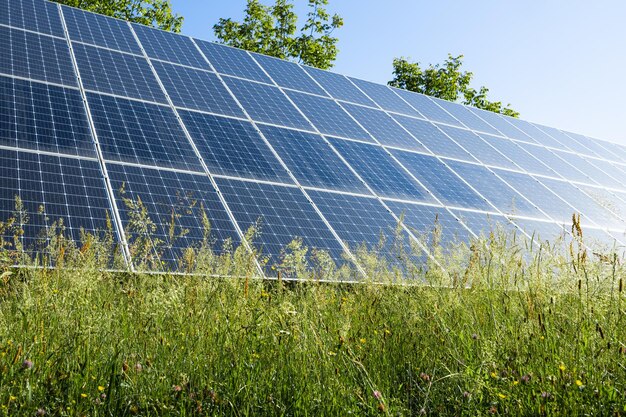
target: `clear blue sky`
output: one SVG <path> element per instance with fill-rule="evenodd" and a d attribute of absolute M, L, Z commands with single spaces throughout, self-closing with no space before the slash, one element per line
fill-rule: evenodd
<path fill-rule="evenodd" d="M 333 71 L 381 83 L 391 80 L 391 63 L 394 57 L 404 56 L 423 63 L 437 63 L 443 61 L 448 53 L 465 55 L 465 69 L 474 72 L 474 86 L 486 85 L 491 91 L 491 99 L 510 103 L 525 119 L 615 142 L 626 144 L 626 81 L 626 3 L 622 0 L 589 1 L 577 0 L 528 1 L 484 0 L 480 1 L 440 0 L 330 0 L 329 10 L 341 14 L 346 24 L 337 33 L 340 51 Z M 246 0 L 171 0 L 174 10 L 185 17 L 183 33 L 203 39 L 214 40 L 212 26 L 221 17 L 231 17 L 238 20 L 242 17 Z M 300 17 L 306 12 L 306 0 L 295 0 Z"/>

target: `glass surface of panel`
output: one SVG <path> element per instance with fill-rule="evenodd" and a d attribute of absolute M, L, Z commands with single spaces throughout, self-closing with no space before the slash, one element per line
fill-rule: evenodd
<path fill-rule="evenodd" d="M 426 118 L 430 120 L 456 126 L 463 126 L 458 120 L 436 104 L 436 102 L 424 95 L 404 90 L 394 90 L 422 114 Z"/>
<path fill-rule="evenodd" d="M 575 148 L 574 151 L 581 154 L 603 158 L 612 161 L 624 163 L 626 160 L 626 148 L 618 144 L 604 141 L 600 141 L 585 137 L 586 141 L 584 143 L 584 147 L 582 144 Z M 579 148 L 581 148 L 589 151 L 585 152 Z M 579 144 L 582 142 L 577 142 L 575 143 Z"/>
<path fill-rule="evenodd" d="M 216 178 L 218 185 L 226 200 L 228 205 L 241 229 L 245 232 L 249 228 L 256 225 L 260 225 L 259 235 L 252 245 L 260 250 L 261 256 L 270 256 L 267 273 L 272 274 L 271 267 L 281 262 L 281 254 L 287 245 L 297 238 L 301 238 L 304 246 L 327 251 L 336 262 L 340 262 L 342 257 L 343 249 L 340 243 L 334 236 L 302 192 L 298 188 L 273 185 L 261 183 Z"/>
<path fill-rule="evenodd" d="M 444 204 L 452 206 L 489 210 L 493 208 L 481 197 L 468 186 L 456 175 L 440 161 L 436 158 L 431 156 L 394 150 L 392 152 L 397 159 L 432 193 Z"/>
<path fill-rule="evenodd" d="M 224 77 L 224 80 L 238 100 L 253 120 L 268 123 L 309 130 L 313 130 L 311 126 L 307 121 L 289 101 L 279 88 L 229 77 Z"/>
<path fill-rule="evenodd" d="M 514 118 L 505 118 L 508 122 L 514 125 L 525 133 L 535 141 L 542 145 L 559 149 L 564 149 L 564 144 L 542 131 L 532 124 L 526 121 L 520 119 Z"/>
<path fill-rule="evenodd" d="M 323 139 L 320 135 L 270 126 L 261 125 L 260 129 L 301 185 L 322 188 L 369 194 L 369 190 L 364 185 Z"/>
<path fill-rule="evenodd" d="M 77 80 L 72 63 L 67 42 L 64 40 L 0 26 L 0 67 L 0 73 L 71 86 L 78 86 Z"/>
<path fill-rule="evenodd" d="M 602 188 L 589 186 L 579 185 L 578 187 L 599 205 L 609 210 L 622 219 L 626 219 L 626 193 L 620 192 L 610 192 L 607 190 Z"/>
<path fill-rule="evenodd" d="M 594 183 L 589 178 L 573 166 L 562 159 L 558 157 L 564 154 L 557 151 L 552 152 L 552 151 L 543 147 L 522 143 L 518 143 L 519 146 L 549 167 L 558 174 L 569 180 L 587 183 Z"/>
<path fill-rule="evenodd" d="M 86 232 L 100 235 L 107 230 L 107 213 L 110 219 L 110 205 L 107 195 L 104 181 L 98 161 L 92 160 L 85 160 L 25 152 L 0 149 L 0 182 L 2 186 L 0 193 L 0 220 L 4 221 L 13 216 L 15 208 L 15 197 L 20 196 L 29 221 L 22 226 L 24 233 L 22 242 L 28 252 L 38 252 L 40 248 L 39 241 L 45 234 L 45 228 L 62 221 L 65 228 L 66 236 L 80 244 L 81 228 Z"/>
<path fill-rule="evenodd" d="M 352 83 L 343 75 L 337 74 L 311 67 L 305 66 L 301 67 L 312 76 L 330 95 L 336 99 L 369 106 L 373 107 L 377 107 L 375 103 L 373 102 L 366 96 Z"/>
<path fill-rule="evenodd" d="M 210 67 L 191 39 L 185 36 L 148 27 L 143 25 L 133 24 L 133 28 L 143 47 L 149 57 L 202 69 L 209 69 Z"/>
<path fill-rule="evenodd" d="M 475 159 L 448 137 L 432 123 L 424 120 L 417 119 L 400 116 L 394 116 L 394 118 L 408 130 L 424 147 L 424 149 L 440 156 L 474 161 Z"/>
<path fill-rule="evenodd" d="M 439 245 L 444 249 L 451 249 L 453 245 L 464 242 L 468 245 L 472 237 L 472 233 L 460 223 L 449 211 L 442 207 L 424 205 L 392 201 L 385 201 L 385 204 L 399 217 L 403 217 L 405 226 L 408 226 L 412 233 L 425 244 L 428 249 L 432 251 Z"/>
<path fill-rule="evenodd" d="M 224 74 L 272 84 L 270 79 L 248 53 L 244 50 L 199 40 L 195 40 L 197 44 L 217 72 Z"/>
<path fill-rule="evenodd" d="M 202 172 L 203 169 L 172 110 L 168 107 L 134 101 L 103 95 L 88 93 L 87 96 L 97 134 L 104 158 L 108 160 L 141 164 Z"/>
<path fill-rule="evenodd" d="M 109 93 L 127 97 L 142 99 L 155 102 L 165 103 L 166 99 L 148 63 L 145 59 L 132 55 L 124 54 L 90 46 L 74 43 L 73 47 L 84 88 L 92 91 Z"/>
<path fill-rule="evenodd" d="M 447 111 L 450 114 L 468 128 L 477 131 L 485 133 L 499 135 L 500 132 L 480 118 L 470 111 L 466 106 L 456 103 L 431 97 L 424 97 L 431 100 Z M 445 123 L 445 120 L 437 120 Z M 428 114 L 424 114 L 430 118 Z M 431 119 L 435 120 L 437 119 L 433 118 Z"/>
<path fill-rule="evenodd" d="M 467 211 L 452 209 L 452 211 L 458 219 L 470 228 L 475 235 L 481 238 L 488 238 L 492 232 L 495 234 L 500 232 L 511 233 L 519 233 L 515 227 L 505 216 L 489 213 Z"/>
<path fill-rule="evenodd" d="M 520 147 L 518 143 L 507 139 L 490 136 L 483 136 L 488 142 L 491 145 L 504 155 L 521 169 L 527 172 L 554 177 L 558 175 L 546 165 Z"/>
<path fill-rule="evenodd" d="M 130 247 L 136 241 L 137 233 L 130 224 L 131 207 L 124 203 L 124 198 L 133 202 L 141 201 L 156 229 L 152 237 L 162 243 L 155 246 L 155 250 L 166 263 L 165 268 L 176 270 L 176 263 L 181 257 L 183 250 L 189 247 L 198 246 L 203 240 L 206 231 L 202 221 L 202 210 L 210 222 L 210 242 L 214 251 L 221 254 L 225 241 L 230 241 L 237 246 L 239 242 L 238 234 L 210 181 L 208 177 L 204 176 L 147 168 L 108 163 L 107 168 L 118 203 L 118 207 Z"/>
<path fill-rule="evenodd" d="M 532 125 L 559 141 L 563 145 L 558 149 L 563 149 L 568 150 L 587 155 L 598 156 L 595 152 L 580 143 L 560 130 L 552 127 L 541 125 L 536 123 L 532 123 Z"/>
<path fill-rule="evenodd" d="M 366 183 L 379 195 L 391 198 L 401 198 L 418 201 L 435 202 L 434 198 L 421 186 L 404 171 L 401 166 L 388 155 L 382 147 L 375 145 L 370 145 L 338 139 L 330 139 L 332 144 Z"/>
<path fill-rule="evenodd" d="M 578 155 L 564 152 L 554 151 L 558 156 L 565 160 L 570 164 L 574 166 L 589 178 L 584 181 L 580 181 L 587 183 L 597 183 L 604 186 L 613 188 L 622 189 L 626 188 L 624 182 L 619 180 L 621 176 L 613 170 L 613 172 L 618 178 L 616 179 L 604 172 L 604 168 L 611 170 L 612 166 L 609 164 L 598 162 L 595 164 L 588 160 Z M 600 169 L 596 164 L 598 163 L 602 164 Z"/>
<path fill-rule="evenodd" d="M 277 85 L 296 90 L 307 92 L 318 95 L 327 96 L 323 89 L 310 77 L 307 74 L 302 67 L 297 64 L 268 56 L 255 53 L 251 53 L 252 57 L 261 65 Z"/>
<path fill-rule="evenodd" d="M 363 140 L 373 142 L 370 136 L 333 100 L 302 93 L 288 91 L 287 93 L 297 106 L 306 116 L 317 129 L 323 134 Z"/>
<path fill-rule="evenodd" d="M 505 118 L 493 112 L 475 108 L 473 107 L 466 108 L 485 121 L 499 131 L 501 135 L 503 135 L 509 138 L 516 139 L 532 143 L 536 143 L 533 139 L 507 121 Z"/>
<path fill-rule="evenodd" d="M 566 238 L 567 234 L 564 228 L 559 224 L 552 222 L 546 222 L 530 219 L 512 217 L 511 219 L 519 228 L 536 241 L 549 241 L 550 243 L 554 243 L 560 239 Z"/>
<path fill-rule="evenodd" d="M 162 83 L 175 106 L 240 117 L 245 117 L 243 112 L 215 73 L 198 70 L 171 64 L 154 61 L 153 64 Z"/>
<path fill-rule="evenodd" d="M 374 83 L 349 77 L 352 82 L 382 109 L 411 116 L 420 116 L 422 115 L 393 91 L 398 91 L 384 85 Z"/>
<path fill-rule="evenodd" d="M 310 197 L 339 236 L 358 258 L 359 249 L 363 244 L 370 251 L 384 258 L 392 265 L 398 264 L 398 254 L 396 249 L 399 245 L 396 239 L 396 231 L 398 227 L 398 223 L 392 215 L 376 198 L 372 198 L 318 191 L 309 191 Z M 426 259 L 424 251 L 420 247 L 410 244 L 410 237 L 403 232 L 399 235 L 404 240 L 401 246 L 414 262 L 422 262 Z"/>
<path fill-rule="evenodd" d="M 438 126 L 450 137 L 472 155 L 471 159 L 464 158 L 472 162 L 479 161 L 487 165 L 500 166 L 500 167 L 517 168 L 514 164 L 479 136 L 471 131 L 442 125 Z"/>
<path fill-rule="evenodd" d="M 293 181 L 250 122 L 210 115 L 187 111 L 181 111 L 180 115 L 210 172 L 216 174 L 282 182 L 292 184 Z"/>
<path fill-rule="evenodd" d="M 342 105 L 346 111 L 352 115 L 370 134 L 383 145 L 389 146 L 393 146 L 411 150 L 415 148 L 416 140 L 392 118 L 384 112 L 366 107 L 346 103 Z"/>
<path fill-rule="evenodd" d="M 0 145 L 33 149 L 44 151 L 95 157 L 95 149 L 88 123 L 87 117 L 82 98 L 78 90 L 68 89 L 60 87 L 6 77 L 0 77 Z"/>
<path fill-rule="evenodd" d="M 494 205 L 497 209 L 506 214 L 511 215 L 518 215 L 541 218 L 546 218 L 535 206 L 526 200 L 493 173 L 486 168 L 482 166 L 453 161 L 447 161 L 449 167 L 459 175 L 484 197 Z"/>
<path fill-rule="evenodd" d="M 63 6 L 63 13 L 69 34 L 71 40 L 90 44 L 107 48 L 141 55 L 142 52 L 133 35 L 126 21 L 116 19 L 65 6 Z"/>
<path fill-rule="evenodd" d="M 48 34 L 60 37 L 65 37 L 64 32 L 56 4 L 51 2 L 39 0 L 5 0 L 0 3 L 0 23 L 37 32 Z"/>

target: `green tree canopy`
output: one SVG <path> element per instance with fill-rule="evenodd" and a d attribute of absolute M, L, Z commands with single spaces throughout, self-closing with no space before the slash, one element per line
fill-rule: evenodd
<path fill-rule="evenodd" d="M 217 39 L 223 44 L 301 63 L 323 69 L 331 68 L 338 52 L 337 45 L 338 39 L 331 34 L 343 25 L 343 19 L 336 14 L 331 16 L 326 9 L 329 0 L 308 0 L 309 11 L 302 27 L 298 31 L 298 18 L 294 11 L 294 6 L 292 0 L 276 0 L 275 4 L 270 6 L 264 5 L 257 0 L 248 0 L 244 13 L 244 18 L 242 22 L 236 22 L 229 18 L 222 18 L 213 27 Z"/>
<path fill-rule="evenodd" d="M 510 108 L 510 104 L 504 105 L 500 102 L 494 102 L 487 100 L 488 87 L 482 86 L 477 90 L 471 87 L 470 83 L 474 73 L 462 70 L 463 55 L 455 56 L 449 55 L 442 65 L 438 64 L 434 65 L 430 64 L 426 69 L 422 69 L 419 62 L 410 62 L 404 58 L 395 58 L 393 62 L 393 72 L 394 78 L 387 84 L 391 86 L 416 92 L 454 102 L 458 102 L 478 108 L 518 118 L 520 113 Z"/>
<path fill-rule="evenodd" d="M 105 15 L 173 32 L 180 32 L 183 21 L 183 17 L 173 13 L 169 0 L 64 0 L 52 0 L 59 3 Z"/>

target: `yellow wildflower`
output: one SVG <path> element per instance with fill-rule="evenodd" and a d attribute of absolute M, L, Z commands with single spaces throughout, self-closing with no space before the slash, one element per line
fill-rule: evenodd
<path fill-rule="evenodd" d="M 501 393 L 498 393 L 498 397 L 502 399 L 505 399 L 506 397 L 507 396 Z"/>
<path fill-rule="evenodd" d="M 559 366 L 559 368 L 561 371 L 565 371 L 567 369 L 565 365 L 562 362 Z"/>
<path fill-rule="evenodd" d="M 98 386 L 98 391 L 102 392 L 103 391 L 105 390 L 105 387 L 103 386 Z"/>
<path fill-rule="evenodd" d="M 79 395 L 83 398 L 87 398 L 87 394 L 86 393 L 82 393 Z"/>
<path fill-rule="evenodd" d="M 584 384 L 583 383 L 582 381 L 577 379 L 575 382 L 578 387 L 580 387 Z"/>

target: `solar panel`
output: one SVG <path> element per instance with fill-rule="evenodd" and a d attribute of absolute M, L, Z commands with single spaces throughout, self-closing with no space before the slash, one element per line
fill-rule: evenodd
<path fill-rule="evenodd" d="M 259 232 L 251 243 L 260 249 L 265 275 L 274 276 L 286 257 L 285 246 L 297 237 L 310 249 L 327 251 L 337 264 L 362 260 L 372 251 L 382 256 L 391 268 L 408 273 L 406 260 L 427 266 L 430 253 L 440 253 L 438 247 L 466 243 L 475 236 L 486 236 L 495 229 L 555 240 L 570 226 L 572 213 L 581 213 L 584 231 L 607 247 L 626 242 L 626 161 L 626 147 L 390 87 L 106 17 L 42 0 L 1 0 L 0 11 L 0 221 L 13 214 L 16 195 L 23 199 L 29 218 L 23 238 L 29 252 L 36 255 L 45 245 L 41 232 L 63 222 L 67 236 L 79 241 L 82 230 L 98 234 L 109 228 L 136 268 L 180 269 L 182 250 L 207 240 L 202 212 L 210 220 L 210 241 L 219 253 L 240 243 L 249 227 L 259 225 Z M 137 227 L 138 216 L 149 216 L 150 235 L 148 247 Z"/>

